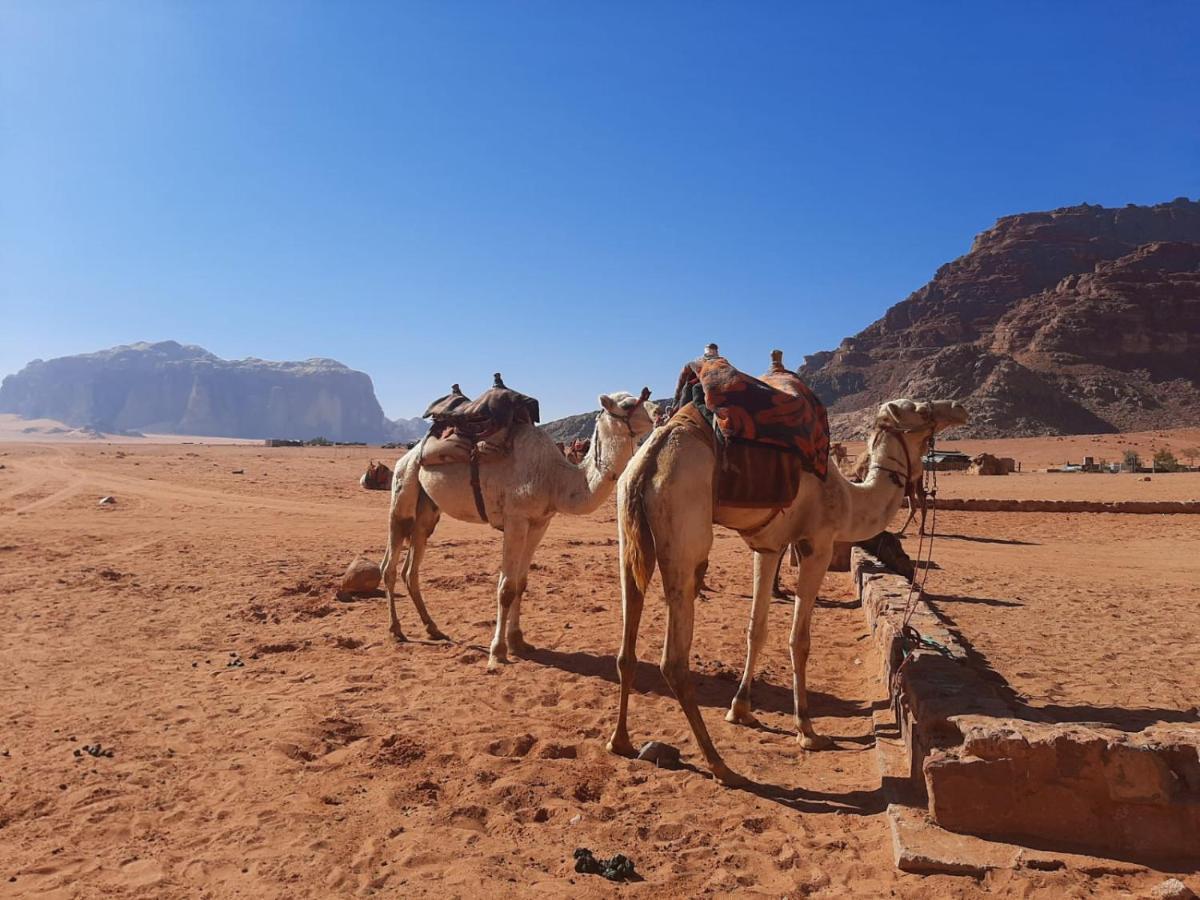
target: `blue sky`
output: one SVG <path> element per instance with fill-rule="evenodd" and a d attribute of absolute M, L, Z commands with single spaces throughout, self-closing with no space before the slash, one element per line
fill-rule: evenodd
<path fill-rule="evenodd" d="M 861 329 L 927 279 L 1002 214 L 1080 203 L 1152 203 L 1200 193 L 1200 3 L 682 3 L 56 2 L 0 3 L 0 375 L 29 361 L 135 341 L 172 339 L 199 344 L 222 356 L 282 359 L 330 356 L 369 373 L 388 415 L 413 416 L 455 380 L 473 394 L 501 369 L 510 385 L 540 397 L 546 418 L 590 408 L 599 390 L 671 389 L 680 364 L 714 339 L 734 362 L 757 373 L 778 346 L 792 363 Z"/>

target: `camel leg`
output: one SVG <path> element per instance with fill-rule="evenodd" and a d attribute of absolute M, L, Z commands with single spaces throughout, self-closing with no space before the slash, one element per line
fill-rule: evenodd
<path fill-rule="evenodd" d="M 681 706 L 708 766 L 717 780 L 727 784 L 738 783 L 742 780 L 733 773 L 723 761 L 715 748 L 699 710 L 689 666 L 690 653 L 694 626 L 694 610 L 698 579 L 689 577 L 684 584 L 664 584 L 667 595 L 668 613 L 667 631 L 661 664 L 663 674 Z"/>
<path fill-rule="evenodd" d="M 782 568 L 785 552 L 781 551 L 779 559 L 776 565 L 773 582 L 772 591 L 772 597 L 775 599 L 788 599 L 791 595 L 786 592 L 781 584 Z"/>
<path fill-rule="evenodd" d="M 794 707 L 799 741 L 804 749 L 813 750 L 826 749 L 831 746 L 831 740 L 815 732 L 808 713 L 806 681 L 806 669 L 811 643 L 811 621 L 817 595 L 832 556 L 832 542 L 813 554 L 802 558 L 800 568 L 790 641 L 793 676 Z"/>
<path fill-rule="evenodd" d="M 440 520 L 440 511 L 426 493 L 422 490 L 418 501 L 416 518 L 412 533 L 410 546 L 401 575 L 410 596 L 431 640 L 449 640 L 432 619 L 424 602 L 420 586 L 419 571 L 428 540 Z"/>
<path fill-rule="evenodd" d="M 393 502 L 393 513 L 389 520 L 389 543 L 382 562 L 382 577 L 388 602 L 389 616 L 389 630 L 395 640 L 402 642 L 408 640 L 403 632 L 397 613 L 395 599 L 395 590 L 397 571 L 400 556 L 414 529 L 414 519 L 397 515 Z"/>
<path fill-rule="evenodd" d="M 505 521 L 503 532 L 502 566 L 497 589 L 497 621 L 495 634 L 490 648 L 488 672 L 496 672 L 501 664 L 507 662 L 507 641 L 508 619 L 511 606 L 518 592 L 518 587 L 522 578 L 521 563 L 524 558 L 530 523 L 522 518 Z"/>
<path fill-rule="evenodd" d="M 412 536 L 415 525 L 421 490 L 419 483 L 419 466 L 415 455 L 411 451 L 397 462 L 392 482 L 389 513 L 389 538 L 381 566 L 382 579 L 388 601 L 390 634 L 398 641 L 407 641 L 400 624 L 395 606 L 395 591 L 396 577 L 401 555 Z"/>
<path fill-rule="evenodd" d="M 644 602 L 644 593 L 639 589 L 632 569 L 622 561 L 621 578 L 623 629 L 622 641 L 617 660 L 620 689 L 620 694 L 617 724 L 607 746 L 608 751 L 624 756 L 632 756 L 636 753 L 627 731 L 628 700 L 637 668 L 636 644 Z"/>
<path fill-rule="evenodd" d="M 522 558 L 517 592 L 510 607 L 507 625 L 507 644 L 512 651 L 519 655 L 526 656 L 535 652 L 536 648 L 524 639 L 520 623 L 520 617 L 524 594 L 527 586 L 528 574 L 532 559 L 550 523 L 550 518 L 544 521 L 531 523 L 526 540 L 525 551 Z"/>
<path fill-rule="evenodd" d="M 726 718 L 731 723 L 756 727 L 760 723 L 751 713 L 751 688 L 757 660 L 766 639 L 768 615 L 773 593 L 774 583 L 781 564 L 783 548 L 774 552 L 754 552 L 754 588 L 751 615 L 747 633 L 747 653 L 744 672 L 739 687 Z"/>

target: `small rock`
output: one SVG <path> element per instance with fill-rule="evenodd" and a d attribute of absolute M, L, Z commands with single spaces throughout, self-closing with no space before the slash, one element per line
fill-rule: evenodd
<path fill-rule="evenodd" d="M 671 769 L 677 769 L 680 765 L 680 753 L 678 749 L 668 744 L 658 741 L 650 741 L 642 746 L 637 756 L 639 760 L 648 761 L 654 763 L 656 767 Z"/>
<path fill-rule="evenodd" d="M 362 557 L 358 557 L 350 563 L 341 581 L 340 594 L 353 594 L 368 593 L 377 589 L 381 581 L 381 571 L 378 565 Z"/>
<path fill-rule="evenodd" d="M 577 814 L 569 820 L 569 824 L 574 826 L 580 823 L 582 819 L 582 814 Z"/>
<path fill-rule="evenodd" d="M 117 501 L 114 496 L 104 496 L 98 501 L 98 505 L 103 506 L 111 505 L 115 505 Z"/>
<path fill-rule="evenodd" d="M 1197 896 L 1189 887 L 1177 878 L 1169 878 L 1150 891 L 1150 896 L 1158 900 L 1194 900 Z"/>
<path fill-rule="evenodd" d="M 245 470 L 243 469 L 234 469 L 233 471 L 232 469 L 232 474 L 236 475 L 240 475 L 245 474 Z"/>

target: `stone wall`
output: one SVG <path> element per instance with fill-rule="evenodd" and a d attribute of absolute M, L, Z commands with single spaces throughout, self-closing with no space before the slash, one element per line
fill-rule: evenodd
<path fill-rule="evenodd" d="M 910 603 L 909 583 L 859 546 L 851 552 L 851 574 L 883 662 L 882 669 L 906 756 L 909 787 L 928 802 L 930 816 L 941 828 L 986 838 L 1161 864 L 1200 864 L 1200 722 L 1154 726 L 1133 734 L 1087 724 L 1028 721 L 971 661 L 966 649 L 920 596 Z M 915 642 L 904 631 L 905 621 L 921 638 Z"/>

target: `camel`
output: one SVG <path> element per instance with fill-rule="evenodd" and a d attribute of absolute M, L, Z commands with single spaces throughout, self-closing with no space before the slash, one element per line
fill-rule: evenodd
<path fill-rule="evenodd" d="M 587 454 L 590 449 L 590 440 L 576 438 L 571 445 L 563 448 L 563 452 L 567 460 L 576 466 L 585 459 Z"/>
<path fill-rule="evenodd" d="M 813 607 L 836 541 L 861 541 L 881 532 L 899 508 L 907 490 L 921 482 L 922 459 L 933 436 L 943 428 L 966 423 L 967 411 L 955 401 L 918 402 L 898 400 L 881 405 L 868 441 L 871 456 L 870 471 L 862 484 L 852 484 L 832 465 L 824 482 L 806 471 L 794 502 L 782 511 L 722 507 L 714 503 L 712 486 L 717 470 L 711 435 L 685 424 L 658 429 L 636 455 L 618 484 L 618 519 L 621 587 L 624 629 L 618 660 L 620 691 L 616 726 L 607 746 L 611 752 L 628 756 L 635 752 L 627 730 L 628 699 L 636 667 L 636 642 L 646 589 L 657 562 L 661 571 L 668 614 L 661 668 L 686 717 L 710 770 L 722 783 L 742 783 L 718 755 L 697 705 L 689 667 L 697 589 L 704 576 L 715 523 L 736 530 L 754 553 L 754 588 L 744 673 L 726 720 L 741 725 L 757 725 L 751 712 L 750 691 L 757 658 L 764 642 L 774 574 L 784 550 L 795 544 L 801 556 L 790 641 L 793 676 L 794 713 L 801 747 L 815 751 L 831 744 L 813 728 L 807 705 L 806 673 Z"/>
<path fill-rule="evenodd" d="M 360 487 L 369 490 L 388 490 L 392 480 L 392 472 L 385 463 L 369 460 L 368 466 L 360 480 Z"/>
<path fill-rule="evenodd" d="M 650 432 L 653 424 L 644 406 L 650 391 L 643 389 L 641 398 L 622 392 L 599 396 L 600 408 L 591 440 L 591 451 L 579 466 L 568 462 L 547 433 L 525 423 L 511 426 L 511 451 L 502 458 L 479 466 L 479 482 L 487 515 L 485 524 L 477 509 L 467 463 L 421 466 L 419 445 L 397 462 L 392 488 L 388 547 L 383 560 L 383 581 L 389 604 L 390 630 L 396 641 L 406 640 L 395 609 L 395 583 L 400 553 L 409 547 L 402 574 L 408 593 L 431 639 L 447 640 L 429 615 L 419 586 L 419 571 L 426 544 L 443 512 L 460 521 L 489 525 L 503 532 L 502 564 L 497 589 L 497 623 L 489 654 L 488 671 L 495 672 L 507 659 L 508 648 L 526 656 L 535 649 L 525 640 L 520 626 L 521 602 L 532 557 L 555 514 L 585 515 L 597 509 L 610 495 L 643 436 Z"/>

